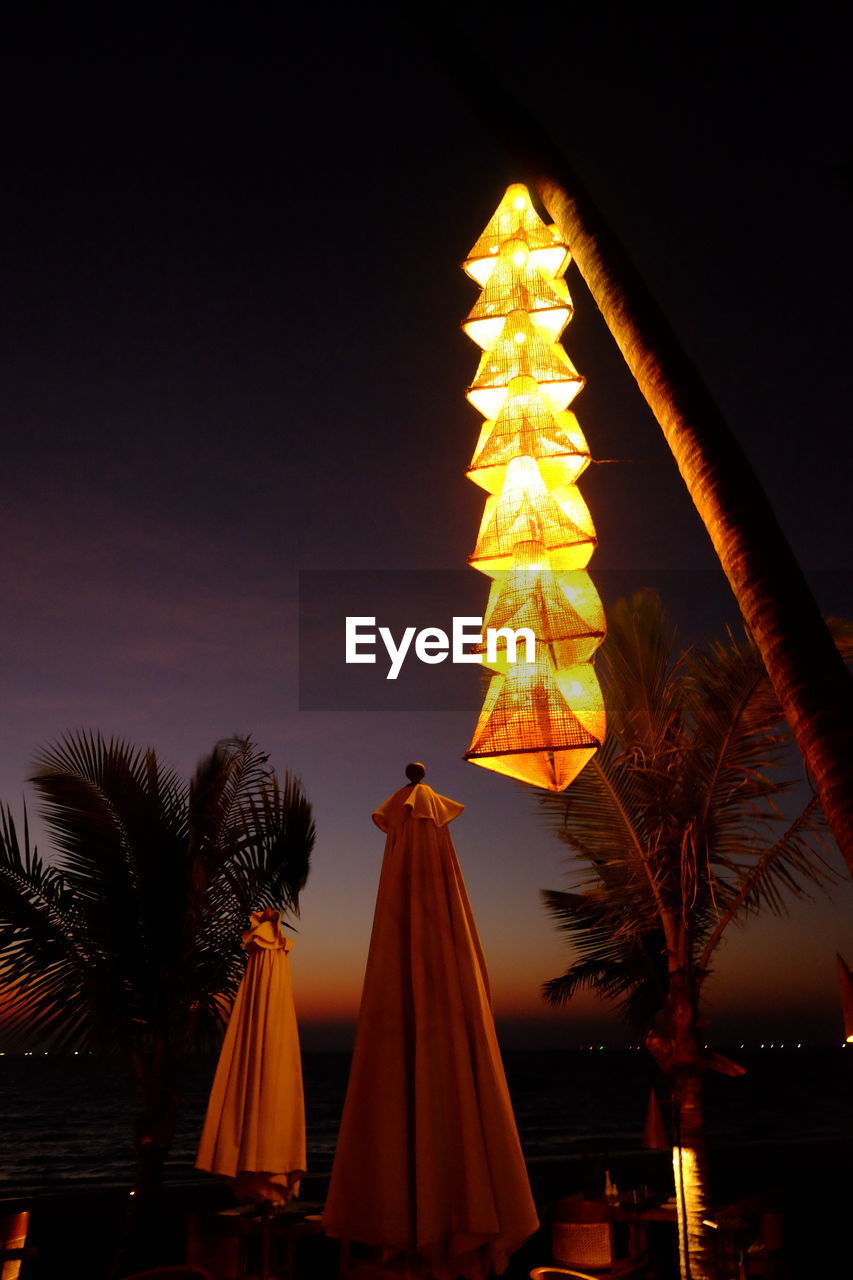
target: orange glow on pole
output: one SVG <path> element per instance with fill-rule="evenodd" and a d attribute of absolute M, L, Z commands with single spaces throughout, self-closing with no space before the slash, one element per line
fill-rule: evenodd
<path fill-rule="evenodd" d="M 558 792 L 570 784 L 603 741 L 605 726 L 603 701 L 591 660 L 606 631 L 601 603 L 586 568 L 597 541 L 592 519 L 576 483 L 590 461 L 588 445 L 570 405 L 585 383 L 557 339 L 573 314 L 571 300 L 562 276 L 571 256 L 554 228 L 540 219 L 524 185 L 512 184 L 462 266 L 483 289 L 462 327 L 483 352 L 467 398 L 485 418 L 467 476 L 489 493 L 470 564 L 493 579 L 484 623 L 493 640 L 480 646 L 484 666 L 494 673 L 466 759 L 490 769 Z M 522 642 L 514 648 L 511 634 L 524 628 L 536 638 L 536 659 L 530 662 Z"/>

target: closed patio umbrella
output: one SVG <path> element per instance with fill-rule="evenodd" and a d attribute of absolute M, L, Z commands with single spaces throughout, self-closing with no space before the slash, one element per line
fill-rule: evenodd
<path fill-rule="evenodd" d="M 642 1147 L 651 1150 L 659 1150 L 668 1149 L 669 1145 L 658 1101 L 654 1089 L 650 1090 L 642 1138 Z"/>
<path fill-rule="evenodd" d="M 504 1269 L 508 1258 L 538 1227 L 494 1028 L 484 959 L 448 825 L 464 808 L 422 784 L 423 766 L 408 766 L 413 783 L 396 792 L 372 816 L 387 835 L 351 1071 L 323 1222 L 327 1234 L 375 1247 L 389 1264 L 396 1258 L 401 1274 L 477 1280 Z"/>
<path fill-rule="evenodd" d="M 270 909 L 251 915 L 251 926 L 241 940 L 247 955 L 246 967 L 232 1009 L 214 1079 L 195 1166 L 234 1179 L 238 1197 L 272 1205 L 285 1202 L 297 1193 L 306 1169 L 304 1109 L 300 1055 L 288 953 L 293 943 L 282 932 L 279 910 Z"/>

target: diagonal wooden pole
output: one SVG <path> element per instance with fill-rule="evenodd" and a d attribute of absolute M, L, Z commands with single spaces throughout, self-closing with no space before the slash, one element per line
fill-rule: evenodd
<path fill-rule="evenodd" d="M 853 680 L 832 640 L 815 599 L 756 474 L 698 372 L 622 246 L 565 155 L 536 120 L 493 73 L 443 10 L 434 5 L 421 5 L 407 14 L 434 52 L 457 92 L 513 160 L 516 177 L 536 192 L 571 249 L 575 263 L 662 430 L 759 651 L 841 851 L 853 876 Z"/>

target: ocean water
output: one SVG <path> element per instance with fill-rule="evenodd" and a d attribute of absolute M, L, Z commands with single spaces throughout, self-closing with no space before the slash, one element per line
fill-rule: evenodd
<path fill-rule="evenodd" d="M 69 1184 L 129 1184 L 132 1178 L 131 1123 L 134 1108 L 133 1089 L 113 1063 L 88 1056 L 29 1056 L 6 1054 L 0 1060 L 0 1196 L 58 1189 Z M 644 1050 L 506 1052 L 504 1061 L 522 1143 L 530 1169 L 545 1162 L 575 1158 L 595 1149 L 614 1157 L 638 1150 L 650 1086 L 659 1085 L 652 1060 Z M 731 1051 L 748 1070 L 744 1078 L 709 1077 L 706 1110 L 710 1144 L 728 1147 L 850 1138 L 853 1133 L 853 1047 L 797 1048 Z M 303 1056 L 310 1174 L 326 1175 L 331 1167 L 349 1067 L 348 1053 L 307 1051 Z M 170 1183 L 207 1180 L 192 1165 L 214 1064 L 195 1060 L 186 1071 L 177 1133 L 166 1174 Z"/>

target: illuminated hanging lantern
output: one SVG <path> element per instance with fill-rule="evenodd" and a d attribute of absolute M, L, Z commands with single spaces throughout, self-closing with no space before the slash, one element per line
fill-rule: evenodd
<path fill-rule="evenodd" d="M 570 257 L 556 230 L 539 218 L 525 186 L 513 184 L 462 265 L 483 289 L 462 327 L 484 352 L 467 397 L 485 419 L 467 476 L 489 493 L 470 564 L 493 579 L 485 619 L 487 639 L 478 649 L 485 667 L 494 672 L 466 759 L 484 767 L 550 790 L 562 790 L 574 779 L 604 740 L 604 703 L 591 660 L 606 631 L 601 601 L 585 568 L 597 544 L 593 523 L 576 483 L 590 461 L 589 448 L 570 405 L 585 383 L 557 340 L 572 314 L 571 298 L 562 276 Z M 526 648 L 525 636 L 535 638 L 535 655 Z"/>
<path fill-rule="evenodd" d="M 519 543 L 540 542 L 548 552 L 552 569 L 579 569 L 585 567 L 594 549 L 596 538 L 589 512 L 576 485 L 550 491 L 546 486 L 535 460 L 527 455 L 515 458 L 508 466 L 504 485 L 500 492 L 487 500 L 478 540 L 469 562 L 485 573 L 509 569 L 515 561 L 515 548 Z"/>
<path fill-rule="evenodd" d="M 481 285 L 486 285 L 498 262 L 501 246 L 511 240 L 521 240 L 526 245 L 535 266 L 546 275 L 553 277 L 560 276 L 567 266 L 569 255 L 567 247 L 561 242 L 556 226 L 546 226 L 535 210 L 527 188 L 522 184 L 512 184 L 507 190 L 500 204 L 463 264 L 464 271 Z"/>
<path fill-rule="evenodd" d="M 497 263 L 480 297 L 462 327 L 469 337 L 484 349 L 490 349 L 499 337 L 505 319 L 513 311 L 524 311 L 548 343 L 556 342 L 571 316 L 572 309 L 567 287 L 562 279 L 549 279 L 535 266 L 524 240 L 510 240 L 502 247 Z"/>
<path fill-rule="evenodd" d="M 487 418 L 495 417 L 505 402 L 511 382 L 522 375 L 536 380 L 541 395 L 552 412 L 564 411 L 584 385 L 582 380 L 560 344 L 547 342 L 525 311 L 515 310 L 506 317 L 493 347 L 484 351 L 475 379 L 467 393 L 469 401 Z"/>
<path fill-rule="evenodd" d="M 588 662 L 556 673 L 549 654 L 541 654 L 533 664 L 519 660 L 507 666 L 506 673 L 494 675 L 466 758 L 484 767 L 551 790 L 564 790 L 591 758 L 602 741 L 604 729 L 602 699 L 593 668 Z"/>
<path fill-rule="evenodd" d="M 505 401 L 496 419 L 485 421 L 467 474 L 470 479 L 493 494 L 499 493 L 504 484 L 507 468 L 513 459 L 522 456 L 532 457 L 537 461 L 541 475 L 549 488 L 574 484 L 591 461 L 588 446 L 574 414 L 568 411 L 552 412 L 540 393 L 536 381 L 530 377 L 518 377 L 509 384 Z"/>
<path fill-rule="evenodd" d="M 512 568 L 497 575 L 493 582 L 484 620 L 484 629 L 496 632 L 506 628 L 516 631 L 526 628 L 533 632 L 538 645 L 548 645 L 555 670 L 571 667 L 590 660 L 605 634 L 605 619 L 600 599 L 588 574 L 582 571 L 555 574 L 549 565 L 548 555 L 541 543 L 532 542 L 517 544 L 515 563 Z M 505 645 L 497 646 L 495 654 L 490 656 L 484 641 L 476 650 L 484 654 L 483 664 L 494 670 L 505 672 L 508 666 Z"/>

